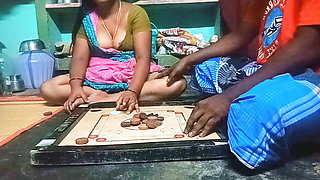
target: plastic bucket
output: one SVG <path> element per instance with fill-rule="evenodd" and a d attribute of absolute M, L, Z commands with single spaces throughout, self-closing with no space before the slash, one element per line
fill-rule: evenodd
<path fill-rule="evenodd" d="M 18 70 L 20 75 L 21 73 L 21 78 L 23 79 L 26 88 L 34 89 L 38 89 L 44 81 L 48 80 L 48 79 L 52 78 L 54 69 L 55 59 L 53 56 L 46 52 L 39 50 L 37 51 L 31 51 L 23 52 L 18 59 L 19 65 L 20 63 Z"/>

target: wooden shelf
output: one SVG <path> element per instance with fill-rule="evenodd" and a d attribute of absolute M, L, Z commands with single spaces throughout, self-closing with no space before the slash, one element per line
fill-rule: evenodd
<path fill-rule="evenodd" d="M 150 5 L 159 4 L 157 5 L 166 4 L 177 4 L 184 3 L 182 4 L 191 3 L 206 3 L 219 2 L 219 0 L 141 0 L 133 4 L 142 5 Z M 47 4 L 44 6 L 48 9 L 55 8 L 75 8 L 80 7 L 81 3 L 65 3 L 61 4 Z"/>

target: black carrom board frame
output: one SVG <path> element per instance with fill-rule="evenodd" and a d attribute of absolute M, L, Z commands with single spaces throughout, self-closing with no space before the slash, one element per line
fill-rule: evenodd
<path fill-rule="evenodd" d="M 221 139 L 213 140 L 195 140 L 181 141 L 159 142 L 137 143 L 130 144 L 112 145 L 88 146 L 57 146 L 63 139 L 91 108 L 110 108 L 115 107 L 115 103 L 95 103 L 97 104 L 92 104 L 87 107 L 79 107 L 74 110 L 71 115 L 67 115 L 64 121 L 50 133 L 45 137 L 30 151 L 31 161 L 31 165 L 79 165 L 102 164 L 130 163 L 141 162 L 173 161 L 190 160 L 201 160 L 220 159 L 228 157 L 230 153 L 226 138 L 220 133 L 218 133 Z M 140 103 L 140 106 L 181 105 L 190 106 L 194 102 L 182 101 L 165 101 L 161 102 L 144 102 Z"/>

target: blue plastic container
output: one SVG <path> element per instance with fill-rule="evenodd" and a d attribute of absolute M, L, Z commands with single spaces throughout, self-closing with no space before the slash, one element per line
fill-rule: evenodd
<path fill-rule="evenodd" d="M 22 53 L 18 59 L 19 64 L 18 69 L 19 73 L 25 84 L 25 87 L 29 89 L 38 89 L 44 81 L 48 80 L 48 79 L 52 78 L 55 65 L 55 59 L 51 54 L 41 50 L 36 50 L 34 51 L 27 51 Z"/>

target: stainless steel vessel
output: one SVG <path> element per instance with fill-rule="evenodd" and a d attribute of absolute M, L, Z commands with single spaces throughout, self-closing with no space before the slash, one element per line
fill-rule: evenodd
<path fill-rule="evenodd" d="M 21 78 L 21 75 L 19 74 L 15 74 L 17 75 L 10 75 L 10 82 L 9 89 L 13 92 L 20 92 L 25 90 L 25 86 L 24 82 Z"/>

